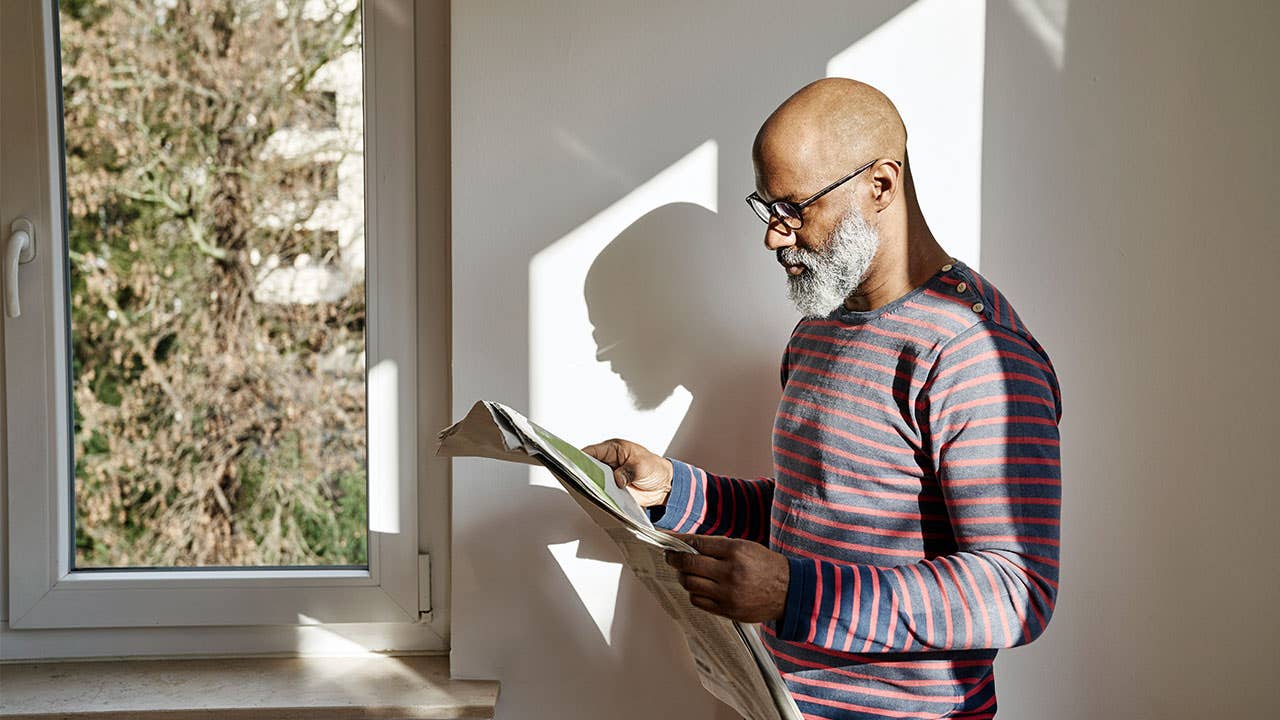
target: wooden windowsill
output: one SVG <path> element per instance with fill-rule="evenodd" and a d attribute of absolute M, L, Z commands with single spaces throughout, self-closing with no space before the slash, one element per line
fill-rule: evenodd
<path fill-rule="evenodd" d="M 447 656 L 361 656 L 357 657 L 248 658 L 55 662 L 0 665 L 0 717 L 28 720 L 76 719 L 128 720 L 358 720 L 368 719 L 443 720 L 493 717 L 499 687 L 497 682 L 450 679 Z"/>

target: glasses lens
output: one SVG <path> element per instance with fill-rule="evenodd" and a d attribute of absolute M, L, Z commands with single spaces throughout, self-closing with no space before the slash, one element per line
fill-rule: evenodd
<path fill-rule="evenodd" d="M 774 215 L 787 227 L 791 229 L 798 229 L 802 223 L 800 215 L 801 211 L 794 203 L 786 202 L 775 202 L 772 207 Z"/>
<path fill-rule="evenodd" d="M 770 209 L 761 199 L 754 195 L 747 197 L 747 202 L 758 217 L 764 222 L 769 222 L 770 218 Z"/>

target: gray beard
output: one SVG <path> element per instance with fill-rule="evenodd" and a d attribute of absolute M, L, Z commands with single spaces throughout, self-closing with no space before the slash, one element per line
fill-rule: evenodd
<path fill-rule="evenodd" d="M 805 317 L 825 317 L 842 305 L 845 299 L 855 292 L 863 280 L 879 246 L 879 238 L 875 229 L 865 222 L 858 210 L 854 207 L 830 233 L 826 246 L 820 251 L 807 250 L 795 246 L 778 249 L 777 254 L 781 261 L 790 264 L 802 264 L 806 269 L 799 275 L 787 275 L 789 298 Z"/>

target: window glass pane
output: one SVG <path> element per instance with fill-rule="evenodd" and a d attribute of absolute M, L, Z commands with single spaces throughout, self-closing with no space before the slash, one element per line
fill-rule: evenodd
<path fill-rule="evenodd" d="M 82 568 L 206 566 L 363 566 L 367 562 L 362 58 L 360 5 L 350 0 L 60 0 L 59 7 L 63 104 L 74 444 L 75 567 Z"/>

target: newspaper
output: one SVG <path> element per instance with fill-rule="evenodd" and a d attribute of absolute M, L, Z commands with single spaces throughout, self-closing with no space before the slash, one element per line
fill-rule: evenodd
<path fill-rule="evenodd" d="M 616 487 L 611 469 L 502 404 L 484 401 L 475 403 L 465 418 L 440 432 L 438 455 L 483 457 L 545 466 L 582 508 L 620 547 L 625 563 L 682 630 L 703 687 L 749 720 L 801 720 L 802 716 L 760 639 L 756 625 L 732 621 L 694 607 L 678 578 L 678 572 L 664 561 L 665 551 L 697 553 L 692 547 L 675 537 L 655 528 L 628 490 Z"/>

